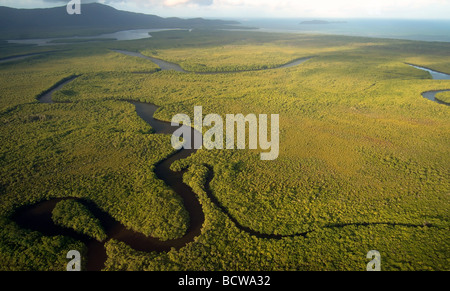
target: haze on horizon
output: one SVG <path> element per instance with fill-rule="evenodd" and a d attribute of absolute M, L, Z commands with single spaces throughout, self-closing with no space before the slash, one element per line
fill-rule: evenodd
<path fill-rule="evenodd" d="M 190 18 L 198 17 L 211 18 L 241 18 L 245 19 L 258 18 L 368 18 L 424 19 L 450 20 L 450 0 L 367 0 L 363 1 L 359 0 L 306 0 L 188 0 L 82 0 L 82 4 L 96 2 L 112 6 L 121 10 L 150 14 L 168 17 L 172 16 Z M 0 0 L 0 6 L 5 6 L 17 8 L 41 8 L 61 6 L 66 5 L 70 0 Z"/>

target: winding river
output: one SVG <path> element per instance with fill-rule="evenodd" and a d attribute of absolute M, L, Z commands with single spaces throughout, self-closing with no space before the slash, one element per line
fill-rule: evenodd
<path fill-rule="evenodd" d="M 113 238 L 124 242 L 136 250 L 149 252 L 152 251 L 168 251 L 172 248 L 180 249 L 188 243 L 194 241 L 195 237 L 200 235 L 202 226 L 204 221 L 204 215 L 200 204 L 195 194 L 182 180 L 183 172 L 177 173 L 170 171 L 170 165 L 176 160 L 186 158 L 195 152 L 195 150 L 181 150 L 156 166 L 155 172 L 158 178 L 162 180 L 178 194 L 183 198 L 184 205 L 190 216 L 190 226 L 185 236 L 180 239 L 165 241 L 158 240 L 128 229 L 105 212 L 99 208 L 92 202 L 85 199 L 73 198 L 64 198 L 67 199 L 75 199 L 85 205 L 101 222 L 109 239 Z M 41 202 L 34 205 L 22 207 L 17 210 L 12 218 L 16 222 L 22 227 L 38 231 L 47 236 L 62 235 L 66 235 L 81 241 L 87 245 L 88 250 L 87 259 L 87 270 L 100 270 L 104 267 L 104 263 L 106 259 L 106 253 L 104 247 L 104 242 L 100 243 L 88 237 L 78 234 L 72 230 L 63 228 L 56 225 L 52 222 L 51 213 L 57 202 L 64 199 L 52 199 L 52 200 Z M 155 105 L 137 102 L 132 102 L 136 107 L 138 114 L 154 128 L 157 134 L 167 134 L 173 132 L 176 128 L 170 126 L 170 123 L 162 122 L 152 118 L 157 109 Z M 49 96 L 60 87 L 65 84 L 60 84 L 41 98 Z M 43 99 L 47 104 L 49 99 Z M 66 83 L 72 81 L 73 79 L 65 82 Z"/>
<path fill-rule="evenodd" d="M 409 65 L 417 69 L 419 69 L 430 73 L 430 74 L 434 80 L 450 80 L 450 74 L 448 74 L 441 72 L 436 71 L 428 68 L 415 65 L 406 63 Z M 437 103 L 440 104 L 449 106 L 450 104 L 442 101 L 438 99 L 436 99 L 436 95 L 443 92 L 447 92 L 450 91 L 450 89 L 447 89 L 443 90 L 436 90 L 424 92 L 422 94 L 423 97 L 429 100 Z"/>
<path fill-rule="evenodd" d="M 201 205 L 195 193 L 183 181 L 182 177 L 185 172 L 172 172 L 169 167 L 174 161 L 187 158 L 197 151 L 182 149 L 155 166 L 155 174 L 183 199 L 184 206 L 190 216 L 190 222 L 188 230 L 182 238 L 174 240 L 164 241 L 146 236 L 142 234 L 128 229 L 123 225 L 97 206 L 94 202 L 83 198 L 65 198 L 43 201 L 36 204 L 20 207 L 11 217 L 18 225 L 24 228 L 38 231 L 47 236 L 65 235 L 85 243 L 88 248 L 86 270 L 91 271 L 97 271 L 103 269 L 107 258 L 104 242 L 99 242 L 87 236 L 79 234 L 72 230 L 55 225 L 51 218 L 54 207 L 60 200 L 74 199 L 85 205 L 100 221 L 109 239 L 114 239 L 124 242 L 135 250 L 149 252 L 153 251 L 162 252 L 168 251 L 172 248 L 179 249 L 194 241 L 196 237 L 200 235 L 205 218 Z M 170 123 L 157 120 L 153 117 L 158 107 L 152 104 L 132 101 L 127 101 L 134 105 L 138 115 L 154 129 L 156 134 L 172 134 L 178 127 L 172 127 Z M 209 187 L 214 174 L 210 166 L 205 187 L 208 197 L 239 229 L 259 238 L 280 239 L 285 237 L 306 236 L 308 232 L 283 236 L 258 233 L 240 224 L 216 198 Z M 42 103 L 53 104 L 52 94 L 80 76 L 72 76 L 61 81 L 37 98 Z M 162 70 L 173 70 L 185 72 L 179 65 L 148 57 L 134 52 L 114 50 L 132 56 L 139 57 L 153 61 L 160 66 Z M 416 227 L 418 225 L 384 223 L 353 223 L 349 224 L 342 224 L 328 225 L 323 227 L 341 227 L 352 225 L 389 224 Z M 295 60 L 279 68 L 286 68 L 301 64 L 310 58 Z M 193 135 L 202 136 L 199 132 L 191 128 Z M 449 90 L 440 90 L 435 93 Z"/>
<path fill-rule="evenodd" d="M 27 229 L 38 231 L 47 236 L 65 235 L 81 241 L 88 247 L 86 270 L 91 271 L 97 271 L 103 269 L 107 258 L 104 246 L 105 242 L 99 242 L 85 235 L 81 235 L 73 230 L 55 225 L 52 220 L 52 211 L 58 202 L 65 199 L 74 199 L 85 205 L 100 221 L 109 239 L 115 239 L 126 243 L 135 250 L 148 252 L 153 251 L 168 251 L 172 248 L 179 249 L 191 242 L 201 234 L 201 230 L 205 217 L 200 203 L 192 189 L 183 183 L 183 172 L 172 172 L 169 167 L 174 161 L 187 158 L 197 150 L 182 149 L 155 166 L 155 175 L 164 182 L 183 199 L 184 206 L 190 217 L 189 227 L 185 235 L 180 239 L 164 241 L 146 236 L 140 233 L 127 229 L 124 225 L 117 221 L 106 212 L 101 209 L 93 202 L 86 199 L 75 198 L 53 199 L 32 205 L 21 207 L 13 214 L 12 219 L 20 226 Z M 172 127 L 170 123 L 157 120 L 153 117 L 158 107 L 152 104 L 132 101 L 127 101 L 135 106 L 137 114 L 155 130 L 155 134 L 173 134 L 177 127 Z M 260 234 L 239 224 L 218 201 L 212 194 L 208 184 L 213 178 L 213 172 L 210 168 L 206 186 L 208 196 L 236 225 L 240 229 L 262 238 L 282 238 L 282 236 Z M 176 64 L 145 56 L 139 53 L 119 50 L 114 51 L 131 56 L 143 58 L 151 61 L 158 65 L 162 70 L 172 70 L 189 73 Z M 52 94 L 61 89 L 65 86 L 80 76 L 72 76 L 62 80 L 38 97 L 40 103 L 53 104 Z M 311 58 L 306 58 L 293 61 L 280 67 L 286 68 L 301 64 Z M 189 127 L 193 136 L 203 137 L 201 133 Z"/>
<path fill-rule="evenodd" d="M 174 161 L 187 158 L 196 151 L 183 149 L 156 165 L 155 174 L 177 193 L 182 197 L 185 208 L 191 217 L 187 233 L 180 239 L 164 241 L 159 240 L 128 229 L 124 225 L 117 221 L 91 201 L 85 199 L 75 198 L 54 199 L 19 208 L 11 218 L 21 227 L 38 231 L 47 236 L 65 235 L 84 242 L 88 249 L 86 267 L 88 271 L 97 271 L 102 269 L 106 260 L 106 253 L 103 242 L 99 242 L 84 235 L 79 234 L 72 230 L 55 225 L 51 218 L 53 209 L 58 202 L 65 199 L 74 199 L 85 205 L 100 221 L 109 239 L 115 239 L 126 243 L 135 250 L 148 252 L 153 251 L 168 251 L 172 248 L 180 249 L 200 235 L 202 226 L 205 219 L 200 203 L 192 189 L 183 183 L 182 177 L 185 172 L 172 172 L 169 167 Z M 136 109 L 137 114 L 153 128 L 156 134 L 172 134 L 177 128 L 166 122 L 152 118 L 158 107 L 153 104 L 129 101 Z M 53 104 L 52 94 L 77 78 L 79 76 L 73 76 L 58 83 L 40 97 L 39 102 Z M 192 134 L 202 136 L 199 132 L 191 128 Z"/>
<path fill-rule="evenodd" d="M 192 72 L 184 70 L 180 65 L 166 61 L 156 58 L 146 56 L 140 53 L 127 51 L 123 50 L 113 49 L 112 51 L 126 55 L 146 59 L 151 61 L 158 65 L 162 70 L 174 70 L 179 72 L 188 73 L 194 73 L 202 75 L 228 74 L 233 73 L 237 73 L 257 71 L 268 70 L 270 69 L 264 69 L 244 70 L 234 71 L 212 72 Z M 281 69 L 293 67 L 301 64 L 313 58 L 314 57 L 303 57 L 292 61 L 274 68 L 272 69 Z"/>

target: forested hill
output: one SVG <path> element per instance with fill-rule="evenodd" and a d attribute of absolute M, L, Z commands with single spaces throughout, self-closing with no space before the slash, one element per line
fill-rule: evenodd
<path fill-rule="evenodd" d="M 85 35 L 99 33 L 114 32 L 119 30 L 151 28 L 224 28 L 231 24 L 239 24 L 233 21 L 213 20 L 208 20 L 200 18 L 191 19 L 171 18 L 164 18 L 154 15 L 149 15 L 118 10 L 109 6 L 96 3 L 84 4 L 81 7 L 82 15 L 67 15 L 66 6 L 61 7 L 41 9 L 18 9 L 0 6 L 0 34 L 2 39 L 13 38 L 20 38 L 68 36 L 71 34 Z"/>

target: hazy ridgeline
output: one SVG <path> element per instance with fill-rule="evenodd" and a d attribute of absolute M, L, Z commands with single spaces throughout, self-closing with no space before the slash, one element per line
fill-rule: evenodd
<path fill-rule="evenodd" d="M 258 151 L 199 151 L 192 157 L 173 166 L 178 169 L 190 168 L 184 178 L 199 196 L 206 218 L 201 236 L 181 250 L 164 253 L 141 253 L 113 240 L 107 242 L 107 270 L 365 270 L 367 251 L 375 249 L 381 252 L 384 270 L 449 270 L 449 163 L 450 122 L 449 108 L 422 98 L 421 92 L 450 88 L 449 81 L 431 80 L 429 74 L 406 65 L 412 63 L 450 74 L 450 44 L 365 38 L 198 30 L 192 32 L 176 31 L 154 33 L 152 39 L 138 41 L 89 43 L 58 46 L 60 52 L 37 55 L 19 61 L 0 64 L 0 130 L 2 138 L 0 149 L 0 256 L 3 269 L 65 269 L 65 255 L 69 249 L 82 249 L 79 243 L 64 237 L 44 237 L 38 233 L 21 229 L 8 218 L 18 206 L 56 197 L 82 197 L 92 200 L 115 218 L 134 230 L 165 240 L 182 236 L 190 221 L 179 198 L 152 173 L 155 165 L 173 152 L 169 136 L 154 135 L 151 128 L 136 115 L 133 105 L 119 100 L 135 100 L 153 103 L 161 107 L 155 116 L 168 122 L 177 113 L 192 115 L 194 106 L 203 106 L 203 114 L 280 114 L 280 156 L 275 162 L 260 161 Z M 177 63 L 190 72 L 217 72 L 272 68 L 302 57 L 315 56 L 311 60 L 293 68 L 210 75 L 158 70 L 154 63 L 114 52 L 109 49 L 124 49 Z M 305 236 L 288 237 L 278 240 L 257 238 L 239 229 L 206 195 L 205 183 L 208 171 L 206 164 L 214 169 L 211 191 L 220 203 L 239 224 L 264 234 L 289 235 L 310 232 Z M 35 97 L 70 75 L 82 75 L 53 96 L 55 100 L 72 103 L 40 104 Z M 0 43 L 0 57 L 45 51 L 46 49 Z"/>

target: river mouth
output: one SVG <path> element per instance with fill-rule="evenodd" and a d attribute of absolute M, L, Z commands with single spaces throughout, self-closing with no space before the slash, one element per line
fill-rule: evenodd
<path fill-rule="evenodd" d="M 8 43 L 16 44 L 31 45 L 43 46 L 66 45 L 71 44 L 75 41 L 79 40 L 81 42 L 94 41 L 109 40 L 120 41 L 137 40 L 150 38 L 152 37 L 150 33 L 156 32 L 178 30 L 186 30 L 188 29 L 172 28 L 166 28 L 156 29 L 141 29 L 127 30 L 110 33 L 108 33 L 92 36 L 80 36 L 57 38 L 33 39 L 28 39 L 8 40 Z"/>

